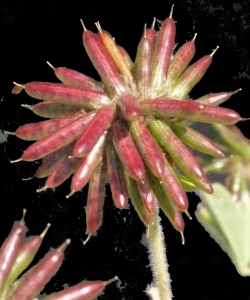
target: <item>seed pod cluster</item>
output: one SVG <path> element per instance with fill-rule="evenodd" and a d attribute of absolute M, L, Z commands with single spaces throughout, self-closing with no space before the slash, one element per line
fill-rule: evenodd
<path fill-rule="evenodd" d="M 70 242 L 68 238 L 59 248 L 52 250 L 45 255 L 39 262 L 24 273 L 34 258 L 40 247 L 44 237 L 50 226 L 49 223 L 41 234 L 32 237 L 27 241 L 25 241 L 25 234 L 26 228 L 24 222 L 24 218 L 26 211 L 24 208 L 23 217 L 19 223 L 15 225 L 10 233 L 0 248 L 0 299 L 5 300 L 33 300 L 44 288 L 44 287 L 56 273 L 61 266 L 64 256 L 63 252 Z M 84 300 L 90 300 L 96 298 L 104 289 L 107 284 L 109 284 L 118 279 L 117 276 L 107 281 L 85 281 L 65 289 L 59 292 L 53 293 L 42 299 L 59 300 L 65 299 Z"/>
<path fill-rule="evenodd" d="M 175 25 L 172 6 L 170 15 L 162 24 L 161 28 L 156 32 L 154 19 L 151 28 L 144 27 L 143 35 L 137 49 L 135 62 L 133 62 L 126 51 L 116 43 L 112 36 L 97 23 L 97 33 L 88 30 L 83 22 L 83 44 L 93 64 L 102 79 L 101 83 L 83 74 L 67 68 L 55 67 L 48 63 L 61 83 L 31 82 L 24 85 L 15 83 L 13 94 L 19 94 L 23 88 L 29 96 L 42 101 L 32 107 L 24 105 L 37 115 L 52 118 L 41 123 L 22 126 L 16 130 L 15 135 L 21 139 L 38 140 L 26 149 L 19 160 L 32 161 L 42 158 L 42 163 L 34 176 L 47 178 L 44 187 L 37 191 L 57 186 L 73 174 L 70 193 L 67 197 L 80 190 L 89 182 L 90 186 L 86 211 L 87 217 L 87 235 L 92 235 L 101 224 L 105 182 L 109 182 L 116 207 L 120 209 L 126 208 L 129 196 L 142 221 L 148 226 L 157 203 L 177 230 L 183 233 L 184 227 L 182 212 L 187 213 L 188 205 L 186 190 L 200 189 L 212 195 L 213 189 L 203 169 L 190 151 L 190 147 L 212 156 L 223 157 L 223 152 L 208 138 L 191 127 L 192 121 L 227 125 L 236 123 L 242 119 L 235 111 L 217 106 L 235 93 L 224 92 L 202 96 L 196 100 L 186 99 L 191 90 L 205 74 L 218 47 L 194 63 L 189 65 L 196 51 L 195 44 L 196 35 L 174 53 L 175 41 Z"/>

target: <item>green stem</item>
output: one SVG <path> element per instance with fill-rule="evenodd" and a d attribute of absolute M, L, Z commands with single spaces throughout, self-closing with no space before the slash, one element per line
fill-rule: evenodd
<path fill-rule="evenodd" d="M 172 300 L 172 294 L 170 282 L 171 282 L 170 276 L 168 272 L 168 266 L 164 238 L 162 231 L 162 228 L 160 224 L 160 218 L 158 214 L 158 209 L 154 214 L 152 218 L 152 222 L 148 226 L 147 238 L 149 251 L 150 253 L 149 257 L 154 281 L 151 287 L 146 292 L 155 300 Z"/>

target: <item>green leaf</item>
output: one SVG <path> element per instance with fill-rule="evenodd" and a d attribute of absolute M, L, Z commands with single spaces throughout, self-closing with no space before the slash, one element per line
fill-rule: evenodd
<path fill-rule="evenodd" d="M 229 256 L 236 267 L 239 274 L 243 276 L 250 276 L 250 198 L 244 201 L 233 202 L 231 193 L 222 185 L 218 183 L 213 184 L 214 191 L 214 195 L 209 195 L 203 192 L 199 192 L 203 205 L 199 205 L 196 215 L 199 221 L 215 240 Z"/>

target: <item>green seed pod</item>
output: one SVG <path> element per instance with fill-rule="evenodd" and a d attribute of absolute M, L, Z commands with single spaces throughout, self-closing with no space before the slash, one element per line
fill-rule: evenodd
<path fill-rule="evenodd" d="M 139 217 L 145 225 L 146 226 L 150 223 L 151 219 L 151 215 L 148 210 L 145 204 L 141 198 L 136 182 L 126 173 L 125 174 L 125 178 L 130 198 L 137 213 Z"/>

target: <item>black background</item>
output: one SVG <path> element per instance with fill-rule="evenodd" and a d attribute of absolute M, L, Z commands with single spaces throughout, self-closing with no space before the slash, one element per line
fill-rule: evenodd
<path fill-rule="evenodd" d="M 83 247 L 81 240 L 86 238 L 85 231 L 85 221 L 86 189 L 65 200 L 65 195 L 69 192 L 70 180 L 56 189 L 37 194 L 35 188 L 43 186 L 44 180 L 21 181 L 33 175 L 39 162 L 10 164 L 8 160 L 19 158 L 29 143 L 10 136 L 3 143 L 4 135 L 0 147 L 0 181 L 1 185 L 0 216 L 0 244 L 8 234 L 13 223 L 21 218 L 23 207 L 27 208 L 26 223 L 29 230 L 27 235 L 39 234 L 49 221 L 52 225 L 36 258 L 36 262 L 52 247 L 57 247 L 67 238 L 71 238 L 72 242 L 65 252 L 65 258 L 62 268 L 46 287 L 45 292 L 56 291 L 67 285 L 72 285 L 84 280 L 106 280 L 116 275 L 121 279 L 119 286 L 115 284 L 110 285 L 99 299 L 147 299 L 144 289 L 152 281 L 147 252 L 141 241 L 145 230 L 133 208 L 120 212 L 115 208 L 108 187 L 105 203 L 103 225 L 95 236 Z M 27 109 L 21 108 L 20 103 L 32 104 L 37 103 L 23 92 L 19 96 L 11 95 L 12 82 L 47 81 L 56 82 L 53 72 L 45 63 L 48 59 L 54 66 L 65 66 L 82 72 L 97 79 L 98 75 L 92 66 L 83 47 L 81 38 L 82 28 L 79 21 L 81 17 L 89 29 L 96 31 L 94 22 L 99 21 L 104 29 L 109 31 L 134 59 L 137 45 L 141 36 L 144 23 L 151 24 L 153 17 L 163 20 L 168 16 L 173 1 L 148 0 L 129 2 L 111 0 L 105 1 L 41 1 L 13 1 L 1 0 L 0 7 L 1 57 L 0 62 L 0 129 L 14 131 L 18 126 L 40 120 Z M 207 54 L 219 44 L 220 48 L 214 56 L 214 61 L 204 78 L 190 95 L 194 98 L 210 92 L 230 91 L 241 87 L 243 91 L 231 98 L 225 105 L 236 110 L 244 117 L 250 117 L 249 102 L 249 86 L 250 72 L 249 68 L 250 48 L 248 44 L 250 29 L 250 1 L 191 1 L 175 1 L 174 18 L 177 22 L 177 35 L 176 42 L 180 45 L 193 37 L 194 33 L 199 33 L 196 40 L 197 52 L 195 59 Z M 209 300 L 214 299 L 234 299 L 249 300 L 249 277 L 241 277 L 236 271 L 229 258 L 209 236 L 195 218 L 191 221 L 185 219 L 186 223 L 185 234 L 186 244 L 182 247 L 179 234 L 172 229 L 167 219 L 162 215 L 173 293 L 176 300 L 187 299 Z M 190 212 L 193 216 L 199 199 L 195 194 L 190 194 Z M 248 121 L 237 124 L 246 136 L 250 137 Z"/>

